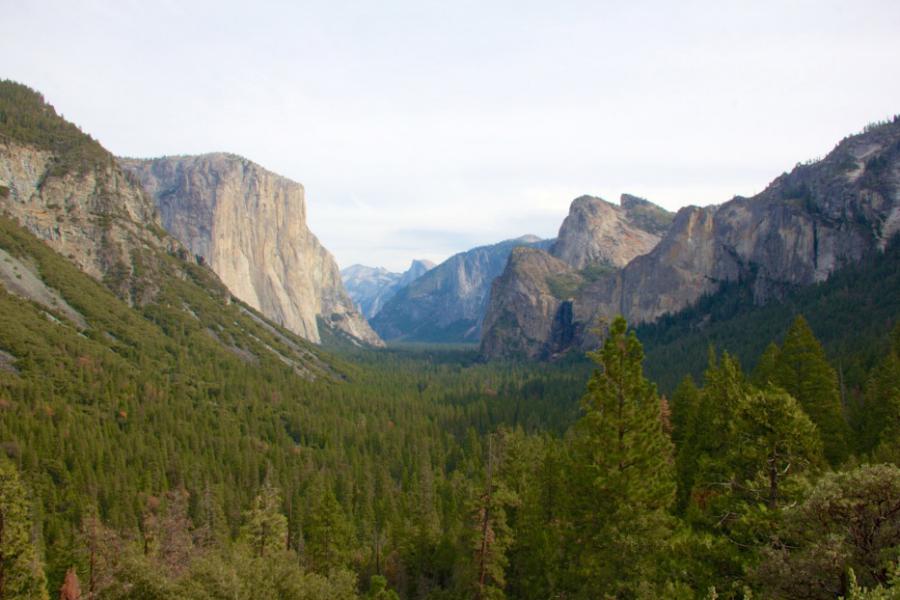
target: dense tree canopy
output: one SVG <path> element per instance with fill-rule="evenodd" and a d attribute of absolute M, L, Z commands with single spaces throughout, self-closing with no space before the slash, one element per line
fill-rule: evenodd
<path fill-rule="evenodd" d="M 331 356 L 279 331 L 260 326 L 248 307 L 203 292 L 209 275 L 196 265 L 167 280 L 154 304 L 130 307 L 10 222 L 0 218 L 0 247 L 27 262 L 84 317 L 88 327 L 79 329 L 62 314 L 0 290 L 0 437 L 2 484 L 3 537 L 3 599 L 24 588 L 31 597 L 65 594 L 99 598 L 595 598 L 706 597 L 712 587 L 719 598 L 789 596 L 802 584 L 811 598 L 889 592 L 898 549 L 890 514 L 874 512 L 894 491 L 873 485 L 896 477 L 896 458 L 900 424 L 897 341 L 887 344 L 856 385 L 844 380 L 801 319 L 764 352 L 750 378 L 732 353 L 709 351 L 703 380 L 686 379 L 665 399 L 644 374 L 644 349 L 622 318 L 612 322 L 590 364 L 572 356 L 553 364 L 481 363 L 465 349 L 348 349 Z M 289 355 L 288 342 L 308 353 L 304 371 L 258 349 L 261 343 Z M 874 547 L 860 549 L 854 522 L 886 522 Z"/>

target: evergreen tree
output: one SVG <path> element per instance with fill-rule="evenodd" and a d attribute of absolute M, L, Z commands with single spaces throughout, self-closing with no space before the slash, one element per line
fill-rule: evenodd
<path fill-rule="evenodd" d="M 510 597 L 541 599 L 555 597 L 560 590 L 560 575 L 566 562 L 566 547 L 562 534 L 562 522 L 565 517 L 564 502 L 567 494 L 564 469 L 564 447 L 561 441 L 550 436 L 524 438 L 520 444 L 509 451 L 507 463 L 515 465 L 522 473 L 513 489 L 521 501 L 510 516 L 510 522 L 513 527 L 513 544 L 508 553 L 510 563 L 507 572 L 507 592 Z"/>
<path fill-rule="evenodd" d="M 877 460 L 900 465 L 900 323 L 893 331 L 891 348 L 880 362 L 867 382 L 864 399 L 864 426 L 860 443 L 864 450 L 874 450 L 873 454 Z"/>
<path fill-rule="evenodd" d="M 31 519 L 28 496 L 15 466 L 4 457 L 0 457 L 0 600 L 36 600 L 48 598 L 45 576 L 37 549 L 32 538 Z"/>
<path fill-rule="evenodd" d="M 635 595 L 640 583 L 659 581 L 658 560 L 671 533 L 671 523 L 667 512 L 673 502 L 675 492 L 671 441 L 663 432 L 659 400 L 655 388 L 642 374 L 643 350 L 633 331 L 629 333 L 624 318 L 618 316 L 612 323 L 602 349 L 589 354 L 599 367 L 591 378 L 582 403 L 584 415 L 576 425 L 573 447 L 572 484 L 572 520 L 569 541 L 577 553 L 575 586 L 579 595 L 599 597 L 605 594 L 627 597 Z"/>
<path fill-rule="evenodd" d="M 734 472 L 732 487 L 754 504 L 762 502 L 771 510 L 777 509 L 786 493 L 783 488 L 785 479 L 822 464 L 821 442 L 815 426 L 793 398 L 781 390 L 771 389 L 764 391 L 756 391 L 749 394 L 739 408 L 733 426 L 734 443 L 728 458 Z"/>
<path fill-rule="evenodd" d="M 324 476 L 319 475 L 311 490 L 310 506 L 306 517 L 304 529 L 307 553 L 311 564 L 317 571 L 325 572 L 344 563 L 351 540 L 352 532 L 343 510 L 335 495 L 333 488 L 329 485 Z"/>
<path fill-rule="evenodd" d="M 472 558 L 473 581 L 471 587 L 474 591 L 474 597 L 480 600 L 488 598 L 503 598 L 502 591 L 506 583 L 505 570 L 508 564 L 507 551 L 512 541 L 512 533 L 507 521 L 506 508 L 517 503 L 518 499 L 503 481 L 499 471 L 503 458 L 502 438 L 496 441 L 497 435 L 489 435 L 487 442 L 484 483 L 480 490 L 476 487 L 470 510 L 470 528 L 469 535 Z"/>
<path fill-rule="evenodd" d="M 781 350 L 776 343 L 771 342 L 760 357 L 753 372 L 753 383 L 762 390 L 771 385 L 777 385 L 781 360 Z"/>
<path fill-rule="evenodd" d="M 253 502 L 252 506 L 245 516 L 245 524 L 242 532 L 243 538 L 257 557 L 265 557 L 286 549 L 287 545 L 287 519 L 281 511 L 281 493 L 267 478 Z"/>
<path fill-rule="evenodd" d="M 677 483 L 676 506 L 679 512 L 685 508 L 692 488 L 697 458 L 696 454 L 697 446 L 696 433 L 698 413 L 700 408 L 700 393 L 691 377 L 687 375 L 675 390 L 672 397 L 672 439 L 675 445 L 676 459 L 676 477 Z"/>
<path fill-rule="evenodd" d="M 796 398 L 818 428 L 822 437 L 826 459 L 834 466 L 842 462 L 848 457 L 848 428 L 844 415 L 837 375 L 826 359 L 824 351 L 802 315 L 798 315 L 786 335 L 775 372 L 775 383 Z"/>
<path fill-rule="evenodd" d="M 678 492 L 684 503 L 683 508 L 687 508 L 691 503 L 704 508 L 731 479 L 731 471 L 724 459 L 733 447 L 733 424 L 740 406 L 747 394 L 749 388 L 738 361 L 725 352 L 719 359 L 711 349 L 704 381 L 692 430 L 686 433 L 683 449 L 679 454 L 679 472 L 685 475 L 679 482 L 685 487 Z"/>

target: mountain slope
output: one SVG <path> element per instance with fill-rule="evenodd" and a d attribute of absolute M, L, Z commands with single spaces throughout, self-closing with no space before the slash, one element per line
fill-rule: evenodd
<path fill-rule="evenodd" d="M 784 297 L 761 306 L 755 303 L 752 287 L 743 282 L 728 282 L 714 293 L 703 297 L 692 306 L 636 328 L 637 334 L 645 344 L 647 373 L 667 393 L 673 390 L 685 374 L 690 374 L 699 382 L 706 367 L 708 348 L 730 352 L 749 371 L 771 341 L 780 340 L 798 313 L 805 317 L 831 358 L 847 389 L 862 389 L 868 372 L 886 350 L 887 337 L 900 319 L 900 237 L 895 237 L 884 252 L 877 250 L 864 257 L 861 261 L 838 270 L 827 281 L 789 291 Z"/>
<path fill-rule="evenodd" d="M 173 251 L 178 244 L 161 229 L 153 204 L 140 187 L 118 168 L 112 156 L 98 143 L 56 114 L 37 92 L 14 82 L 2 81 L 0 85 L 0 205 L 3 211 L 96 279 L 105 281 L 122 299 L 139 304 L 152 300 L 155 294 L 153 254 L 160 250 Z"/>
<path fill-rule="evenodd" d="M 65 336 L 87 337 L 116 354 L 152 356 L 145 344 L 157 339 L 159 347 L 171 346 L 171 324 L 181 333 L 198 330 L 206 351 L 237 357 L 241 361 L 271 360 L 305 376 L 316 377 L 329 369 L 309 344 L 271 324 L 248 307 L 236 302 L 212 272 L 194 262 L 181 244 L 162 229 L 151 200 L 136 181 L 121 171 L 112 156 L 91 138 L 57 115 L 39 94 L 20 84 L 0 81 L 0 205 L 4 212 L 0 242 L 0 278 L 8 305 L 9 328 L 2 334 L 19 329 L 35 317 L 56 323 Z M 22 358 L 29 348 L 7 339 L 0 344 L 8 355 Z M 160 318 L 168 323 L 161 332 L 148 322 Z M 31 347 L 39 346 L 44 338 L 37 338 Z"/>
<path fill-rule="evenodd" d="M 501 273 L 511 251 L 518 246 L 549 245 L 534 236 L 523 237 L 473 249 L 453 256 L 396 293 L 372 320 L 372 327 L 386 340 L 441 342 L 478 342 L 492 280 Z"/>
<path fill-rule="evenodd" d="M 370 267 L 362 265 L 353 265 L 341 270 L 341 277 L 347 292 L 356 304 L 360 311 L 367 319 L 371 319 L 378 313 L 385 303 L 393 297 L 399 289 L 405 287 L 420 277 L 435 266 L 431 261 L 417 259 L 412 261 L 409 269 L 402 273 L 394 273 L 380 267 Z"/>
<path fill-rule="evenodd" d="M 168 157 L 149 160 L 120 159 L 120 164 L 142 182 L 158 206 L 163 226 L 195 255 L 201 257 L 219 276 L 232 293 L 271 319 L 313 342 L 320 342 L 319 324 L 371 345 L 380 345 L 381 341 L 358 312 L 344 289 L 336 262 L 307 227 L 304 189 L 300 184 L 270 172 L 242 157 L 222 153 L 197 156 Z"/>
<path fill-rule="evenodd" d="M 492 283 L 491 306 L 485 317 L 481 347 L 482 353 L 490 355 L 516 355 L 537 356 L 553 351 L 547 341 L 558 337 L 560 344 L 567 342 L 571 313 L 560 309 L 561 303 L 565 304 L 566 288 L 582 286 L 584 278 L 568 264 L 539 249 L 520 247 L 514 249 L 502 274 Z"/>
<path fill-rule="evenodd" d="M 588 331 L 596 320 L 622 314 L 632 323 L 651 322 L 663 315 L 673 313 L 718 290 L 725 282 L 745 282 L 757 305 L 782 296 L 794 288 L 824 281 L 836 269 L 856 263 L 873 250 L 884 248 L 889 238 L 900 229 L 900 120 L 896 119 L 841 141 L 822 161 L 798 166 L 790 173 L 780 176 L 761 193 L 751 198 L 737 197 L 721 206 L 708 208 L 688 207 L 680 210 L 666 236 L 651 252 L 635 258 L 623 270 L 600 277 L 577 290 L 571 300 L 573 336 L 571 345 L 586 347 L 596 343 Z M 503 347 L 489 346 L 485 356 L 503 355 Z"/>
<path fill-rule="evenodd" d="M 569 213 L 560 228 L 556 242 L 547 251 L 537 250 L 514 255 L 492 287 L 481 338 L 481 354 L 490 357 L 512 357 L 547 358 L 567 349 L 575 339 L 583 336 L 584 326 L 574 322 L 574 304 L 572 298 L 593 281 L 604 278 L 626 265 L 636 257 L 650 252 L 672 224 L 672 214 L 644 199 L 623 193 L 619 207 L 600 198 L 589 196 L 578 197 L 571 203 Z"/>

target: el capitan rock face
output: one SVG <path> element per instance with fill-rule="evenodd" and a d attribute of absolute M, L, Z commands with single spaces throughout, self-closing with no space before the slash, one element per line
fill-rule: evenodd
<path fill-rule="evenodd" d="M 313 342 L 321 341 L 319 323 L 368 344 L 380 345 L 381 341 L 358 312 L 344 289 L 338 268 L 333 258 L 307 227 L 304 189 L 300 184 L 270 172 L 250 161 L 235 155 L 218 153 L 196 156 L 167 157 L 149 160 L 120 159 L 120 164 L 137 177 L 156 201 L 164 228 L 211 267 L 233 294 L 276 322 Z"/>
<path fill-rule="evenodd" d="M 823 281 L 838 268 L 857 262 L 867 253 L 883 248 L 900 229 L 900 121 L 896 120 L 843 140 L 824 160 L 800 166 L 774 180 L 763 192 L 751 198 L 736 198 L 717 207 L 686 207 L 679 211 L 665 237 L 651 251 L 630 261 L 623 269 L 599 277 L 575 289 L 571 297 L 571 330 L 575 332 L 569 347 L 588 347 L 596 342 L 588 332 L 596 320 L 622 314 L 632 323 L 648 322 L 690 306 L 705 294 L 715 292 L 723 282 L 742 281 L 751 287 L 755 301 L 762 304 L 792 288 Z M 492 342 L 481 346 L 486 357 L 521 353 L 516 344 L 498 345 Z M 492 301 L 489 311 L 504 311 L 502 289 Z M 485 339 L 510 338 L 515 332 L 485 332 Z M 547 338 L 542 349 L 544 356 L 553 349 L 553 339 Z"/>

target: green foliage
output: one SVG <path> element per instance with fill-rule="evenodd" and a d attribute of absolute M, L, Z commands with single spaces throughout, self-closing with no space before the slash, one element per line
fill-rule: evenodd
<path fill-rule="evenodd" d="M 691 376 L 686 376 L 673 394 L 670 403 L 672 415 L 672 440 L 676 448 L 676 480 L 677 484 L 676 503 L 677 512 L 682 512 L 686 506 L 693 486 L 695 468 L 697 460 L 696 452 L 699 446 L 696 439 L 698 414 L 700 407 L 700 394 Z"/>
<path fill-rule="evenodd" d="M 0 457 L 0 598 L 12 600 L 31 600 L 48 598 L 45 576 L 35 541 L 32 537 L 32 522 L 28 496 L 15 467 L 5 458 Z"/>
<path fill-rule="evenodd" d="M 810 598 L 826 598 L 850 593 L 845 575 L 851 568 L 863 586 L 883 586 L 890 582 L 894 563 L 900 551 L 900 468 L 886 465 L 861 466 L 850 471 L 826 474 L 803 503 L 785 513 L 785 521 L 776 540 L 756 572 L 756 578 L 771 597 Z"/>
<path fill-rule="evenodd" d="M 563 300 L 570 298 L 576 294 L 584 283 L 584 279 L 579 275 L 575 273 L 562 273 L 558 274 L 547 275 L 546 282 L 552 295 L 558 299 Z"/>
<path fill-rule="evenodd" d="M 879 585 L 873 588 L 865 588 L 860 586 L 852 568 L 848 569 L 848 581 L 849 593 L 846 600 L 897 600 L 900 596 L 900 560 L 895 566 L 890 585 L 886 587 Z"/>
<path fill-rule="evenodd" d="M 502 590 L 506 584 L 505 570 L 508 565 L 507 551 L 512 542 L 512 533 L 507 521 L 507 509 L 518 504 L 519 498 L 503 481 L 500 464 L 504 459 L 503 439 L 494 440 L 497 436 L 490 435 L 487 440 L 484 483 L 472 488 L 467 504 L 469 517 L 467 536 L 471 557 L 470 575 L 471 579 L 470 588 L 474 597 L 479 599 L 504 597 Z"/>
<path fill-rule="evenodd" d="M 56 162 L 50 170 L 50 175 L 61 176 L 71 172 L 81 173 L 94 167 L 112 164 L 113 158 L 99 143 L 57 114 L 52 106 L 46 103 L 42 95 L 26 86 L 7 80 L 0 80 L 0 140 L 36 147 L 53 153 Z"/>
<path fill-rule="evenodd" d="M 663 431 L 659 399 L 653 385 L 642 376 L 643 350 L 633 331 L 628 334 L 625 319 L 618 317 L 612 323 L 602 349 L 590 355 L 600 367 L 591 378 L 582 404 L 584 415 L 576 426 L 572 452 L 572 472 L 569 490 L 572 514 L 568 543 L 573 545 L 573 565 L 580 595 L 597 597 L 603 594 L 634 596 L 642 581 L 654 583 L 662 580 L 657 561 L 671 532 L 671 524 L 667 512 L 674 498 L 674 479 L 671 442 Z"/>
<path fill-rule="evenodd" d="M 692 555 L 695 590 L 713 585 L 729 598 L 740 594 L 747 567 L 755 563 L 759 552 L 776 530 L 782 509 L 801 499 L 807 488 L 807 476 L 816 473 L 823 463 L 821 444 L 816 428 L 794 399 L 776 388 L 756 389 L 745 378 L 736 360 L 725 353 L 719 360 L 711 353 L 704 388 L 694 392 L 689 384 L 679 388 L 679 396 L 699 395 L 696 414 L 687 430 L 678 436 L 679 508 L 694 531 L 685 551 Z"/>
<path fill-rule="evenodd" d="M 552 597 L 692 598 L 714 586 L 720 597 L 747 597 L 747 584 L 762 592 L 780 589 L 768 561 L 815 573 L 814 551 L 833 558 L 852 554 L 852 536 L 835 543 L 854 518 L 837 515 L 829 528 L 808 527 L 804 538 L 796 517 L 823 465 L 817 430 L 800 398 L 788 394 L 787 363 L 799 382 L 797 395 L 834 398 L 836 377 L 809 333 L 767 349 L 749 382 L 732 354 L 711 359 L 702 388 L 686 379 L 670 398 L 672 441 L 664 409 L 653 385 L 644 377 L 642 345 L 621 319 L 614 322 L 601 350 L 591 355 L 598 365 L 582 401 L 583 417 L 573 426 L 590 365 L 574 356 L 549 365 L 480 364 L 473 348 L 397 347 L 378 352 L 346 348 L 331 356 L 266 321 L 229 295 L 207 270 L 167 255 L 146 257 L 160 264 L 156 299 L 144 306 L 130 307 L 10 221 L 0 219 L 0 247 L 19 258 L 85 318 L 81 328 L 60 312 L 0 291 L 0 446 L 33 491 L 29 546 L 46 549 L 48 588 L 56 590 L 73 564 L 84 589 L 110 598 L 352 598 L 363 592 L 379 598 Z M 856 447 L 887 458 L 897 437 L 896 355 L 875 344 L 856 364 L 866 389 L 847 387 L 856 418 L 872 410 L 872 419 L 855 419 Z M 863 560 L 847 562 L 871 591 L 889 585 L 862 570 Z M 692 368 L 689 344 L 669 375 L 677 382 Z M 778 318 L 755 333 L 780 337 Z M 879 555 L 895 561 L 889 542 Z"/>
<path fill-rule="evenodd" d="M 312 489 L 311 504 L 307 513 L 304 529 L 307 553 L 311 564 L 319 571 L 325 572 L 344 563 L 351 541 L 351 529 L 331 486 L 326 483 L 320 475 Z"/>
<path fill-rule="evenodd" d="M 876 367 L 870 374 L 855 413 L 856 445 L 860 452 L 872 452 L 878 460 L 900 465 L 900 323 L 893 332 L 891 348 Z"/>
<path fill-rule="evenodd" d="M 373 600 L 399 600 L 399 597 L 396 592 L 387 587 L 388 582 L 386 578 L 380 575 L 373 575 L 370 580 L 370 588 L 366 598 Z"/>
<path fill-rule="evenodd" d="M 833 466 L 847 459 L 849 451 L 847 440 L 849 433 L 843 411 L 837 375 L 826 359 L 824 351 L 803 317 L 798 316 L 788 331 L 779 355 L 774 373 L 775 383 L 796 398 L 818 428 L 821 434 L 826 457 Z"/>
<path fill-rule="evenodd" d="M 838 370 L 839 378 L 846 388 L 862 387 L 872 366 L 881 359 L 888 347 L 887 335 L 895 325 L 900 314 L 900 244 L 895 240 L 882 252 L 876 252 L 857 263 L 838 270 L 825 282 L 797 289 L 785 289 L 783 298 L 759 307 L 753 297 L 751 281 L 724 283 L 718 292 L 700 299 L 695 305 L 676 314 L 664 316 L 654 323 L 639 326 L 636 331 L 646 348 L 648 377 L 659 385 L 662 391 L 671 392 L 686 373 L 700 379 L 706 366 L 706 350 L 711 346 L 733 354 L 742 364 L 752 367 L 772 340 L 781 340 L 798 314 L 803 314 Z"/>
<path fill-rule="evenodd" d="M 279 491 L 267 480 L 254 500 L 251 508 L 245 516 L 245 522 L 242 534 L 243 539 L 258 557 L 262 558 L 285 549 L 287 544 L 287 520 L 281 511 L 281 499 Z"/>
<path fill-rule="evenodd" d="M 822 445 L 817 429 L 793 397 L 779 390 L 770 389 L 749 393 L 737 408 L 733 424 L 732 445 L 728 459 L 733 470 L 732 485 L 739 488 L 742 494 L 747 496 L 750 502 L 764 503 L 769 510 L 774 510 L 784 503 L 785 496 L 791 500 L 791 496 L 784 488 L 784 479 L 822 465 Z"/>

